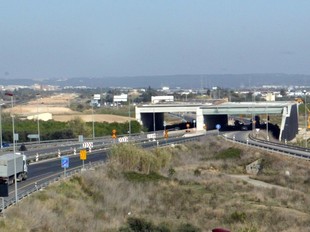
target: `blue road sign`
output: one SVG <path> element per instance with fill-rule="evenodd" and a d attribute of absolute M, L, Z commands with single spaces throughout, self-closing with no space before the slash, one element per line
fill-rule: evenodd
<path fill-rule="evenodd" d="M 69 157 L 62 157 L 61 160 L 61 167 L 64 168 L 69 168 Z"/>
<path fill-rule="evenodd" d="M 221 127 L 221 125 L 220 124 L 216 124 L 216 129 L 218 129 L 218 131 Z"/>

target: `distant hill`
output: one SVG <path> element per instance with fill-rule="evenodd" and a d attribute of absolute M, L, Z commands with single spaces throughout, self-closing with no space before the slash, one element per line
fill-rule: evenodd
<path fill-rule="evenodd" d="M 104 77 L 80 77 L 60 79 L 45 79 L 40 81 L 28 79 L 4 79 L 0 80 L 0 84 L 5 85 L 11 85 L 15 84 L 24 85 L 30 85 L 36 83 L 55 85 L 62 87 L 67 86 L 75 86 L 98 87 L 106 88 L 107 87 L 124 87 L 143 88 L 150 86 L 153 88 L 158 88 L 166 86 L 173 88 L 199 89 L 204 88 L 210 88 L 214 86 L 225 88 L 250 88 L 259 87 L 263 85 L 290 86 L 310 86 L 310 75 L 294 74 L 221 74 L 223 75 L 215 74 L 201 74 L 191 75 L 182 74 L 178 75 L 145 76 Z"/>

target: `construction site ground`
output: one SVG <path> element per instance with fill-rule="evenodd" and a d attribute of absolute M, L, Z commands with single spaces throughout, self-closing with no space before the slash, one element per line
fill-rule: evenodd
<path fill-rule="evenodd" d="M 7 108 L 2 111 L 10 113 L 12 112 L 15 115 L 23 117 L 31 115 L 34 115 L 46 113 L 52 113 L 52 119 L 56 121 L 69 121 L 77 117 L 82 119 L 83 121 L 88 122 L 92 121 L 99 122 L 120 122 L 120 123 L 128 121 L 129 117 L 120 116 L 107 114 L 93 114 L 89 112 L 85 113 L 74 111 L 69 108 L 71 101 L 78 97 L 76 94 L 72 94 L 60 93 L 62 94 L 55 95 L 48 97 L 43 97 L 36 100 L 31 101 L 25 104 L 18 104 L 12 108 Z"/>

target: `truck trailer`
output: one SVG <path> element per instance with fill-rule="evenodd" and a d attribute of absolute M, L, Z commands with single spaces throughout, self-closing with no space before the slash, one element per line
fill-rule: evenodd
<path fill-rule="evenodd" d="M 16 159 L 16 181 L 19 181 L 26 180 L 28 171 L 26 156 L 16 153 L 15 154 L 12 153 L 8 154 L 0 155 L 0 182 L 3 183 L 11 184 L 15 182 L 14 169 L 14 159 Z"/>

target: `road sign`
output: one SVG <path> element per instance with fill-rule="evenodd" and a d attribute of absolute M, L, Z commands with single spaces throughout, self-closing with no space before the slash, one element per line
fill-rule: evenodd
<path fill-rule="evenodd" d="M 69 157 L 64 156 L 64 157 L 61 158 L 61 167 L 64 168 L 69 168 Z"/>
<path fill-rule="evenodd" d="M 147 138 L 150 139 L 156 139 L 156 133 L 151 133 L 153 134 L 147 134 Z"/>
<path fill-rule="evenodd" d="M 27 138 L 32 139 L 38 139 L 39 137 L 39 135 L 37 134 L 29 134 L 28 133 Z"/>
<path fill-rule="evenodd" d="M 14 133 L 14 137 L 13 135 L 15 141 L 19 141 L 19 134 L 18 133 Z"/>
<path fill-rule="evenodd" d="M 122 137 L 118 139 L 119 143 L 126 142 L 128 142 L 128 137 L 126 136 L 127 137 Z"/>
<path fill-rule="evenodd" d="M 82 148 L 92 148 L 93 146 L 93 142 L 84 142 L 82 146 L 84 147 Z"/>
<path fill-rule="evenodd" d="M 114 128 L 112 131 L 112 138 L 115 139 L 117 138 L 116 133 L 117 132 Z"/>
<path fill-rule="evenodd" d="M 0 183 L 0 197 L 7 197 L 9 196 L 8 185 L 9 184 L 4 183 Z M 4 208 L 4 204 L 2 209 L 3 210 Z"/>
<path fill-rule="evenodd" d="M 87 158 L 87 154 L 86 150 L 80 150 L 80 159 L 82 160 L 86 160 Z"/>
<path fill-rule="evenodd" d="M 165 130 L 164 136 L 167 140 L 168 136 L 168 130 Z"/>
<path fill-rule="evenodd" d="M 218 131 L 221 127 L 221 125 L 220 124 L 216 124 L 216 128 Z"/>

